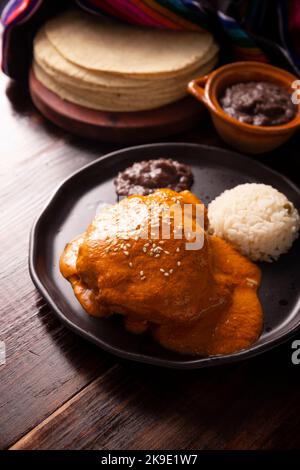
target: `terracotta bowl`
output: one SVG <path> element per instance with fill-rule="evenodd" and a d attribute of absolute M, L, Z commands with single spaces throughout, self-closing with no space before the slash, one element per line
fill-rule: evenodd
<path fill-rule="evenodd" d="M 255 154 L 271 151 L 282 144 L 289 139 L 300 126 L 300 104 L 294 118 L 290 121 L 282 125 L 268 126 L 259 126 L 243 123 L 225 113 L 219 102 L 220 97 L 228 86 L 237 83 L 251 81 L 268 81 L 283 86 L 289 90 L 291 94 L 296 90 L 290 86 L 297 78 L 297 77 L 279 68 L 264 63 L 263 62 L 237 62 L 220 67 L 209 74 L 198 78 L 190 82 L 188 86 L 188 91 L 195 97 L 205 105 L 210 112 L 215 128 L 223 140 L 233 147 L 244 152 Z"/>

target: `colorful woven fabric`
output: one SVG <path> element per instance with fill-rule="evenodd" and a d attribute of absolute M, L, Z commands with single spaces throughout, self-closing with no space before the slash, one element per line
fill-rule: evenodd
<path fill-rule="evenodd" d="M 207 19 L 207 13 L 201 13 L 201 11 L 195 11 L 186 5 L 190 2 L 178 0 L 162 0 L 158 1 L 150 0 L 116 0 L 112 1 L 108 0 L 80 0 L 76 2 L 84 8 L 96 13 L 100 11 L 128 22 L 149 27 L 162 28 L 166 28 L 176 30 L 193 30 L 200 31 L 208 28 Z"/>
<path fill-rule="evenodd" d="M 288 2 L 285 0 L 280 0 L 278 5 L 280 34 L 281 38 L 285 51 L 288 56 L 290 61 L 294 64 L 298 71 L 300 72 L 300 4 L 299 0 L 289 0 Z"/>
<path fill-rule="evenodd" d="M 78 6 L 95 14 L 104 14 L 132 24 L 155 28 L 166 28 L 176 30 L 186 30 L 199 31 L 208 30 L 217 35 L 225 38 L 226 48 L 230 47 L 234 59 L 242 60 L 268 61 L 270 47 L 266 49 L 262 40 L 266 38 L 270 39 L 268 31 L 270 26 L 270 13 L 274 16 L 274 11 L 279 26 L 276 38 L 272 37 L 271 42 L 277 49 L 277 54 L 284 56 L 284 60 L 298 73 L 300 73 L 300 6 L 299 0 L 243 0 L 239 1 L 221 0 L 73 0 Z M 10 76 L 9 46 L 10 32 L 18 23 L 24 23 L 32 18 L 42 5 L 50 5 L 49 0 L 10 0 L 2 13 L 2 22 L 5 26 L 3 46 L 3 70 Z M 57 2 L 57 10 L 64 4 L 62 0 Z M 56 0 L 52 0 L 51 5 L 52 10 Z"/>
<path fill-rule="evenodd" d="M 34 9 L 37 3 L 40 3 L 36 0 L 14 0 L 8 2 L 2 13 L 1 21 L 3 25 L 7 27 L 15 22 L 20 22 L 23 18 L 28 16 L 30 12 Z"/>

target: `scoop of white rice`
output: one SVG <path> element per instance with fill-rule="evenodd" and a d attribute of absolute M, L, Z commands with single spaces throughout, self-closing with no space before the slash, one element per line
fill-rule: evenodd
<path fill-rule="evenodd" d="M 210 232 L 228 241 L 242 253 L 255 261 L 266 261 L 270 262 L 277 259 L 281 254 L 288 251 L 297 237 L 300 226 L 300 218 L 297 210 L 284 194 L 269 185 L 252 183 L 254 184 L 242 184 L 224 192 L 209 204 L 208 209 L 209 226 Z"/>

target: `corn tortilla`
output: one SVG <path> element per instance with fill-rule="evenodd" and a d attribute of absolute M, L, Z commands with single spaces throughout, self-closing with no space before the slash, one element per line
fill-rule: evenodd
<path fill-rule="evenodd" d="M 175 76 L 177 72 L 194 68 L 196 64 L 200 65 L 203 58 L 213 43 L 213 38 L 210 33 L 180 32 L 142 28 L 111 21 L 75 10 L 70 10 L 47 22 L 45 26 L 45 31 L 48 39 L 60 54 L 69 61 L 79 66 L 90 70 L 113 73 L 123 76 L 143 78 L 152 77 L 160 78 L 171 74 Z"/>
<path fill-rule="evenodd" d="M 111 89 L 111 90 L 123 88 L 134 89 L 138 87 L 140 89 L 159 89 L 179 84 L 179 82 L 187 82 L 193 71 L 187 71 L 175 77 L 165 77 L 160 80 L 142 79 L 137 79 L 130 77 L 124 77 L 114 74 L 97 72 L 85 69 L 74 64 L 65 59 L 53 46 L 48 40 L 43 27 L 38 33 L 34 41 L 34 58 L 36 63 L 47 73 L 55 78 L 60 77 L 63 83 L 72 85 L 88 89 Z M 219 49 L 214 42 L 206 55 L 203 65 L 198 65 L 194 72 L 200 76 L 202 67 L 206 69 L 209 62 L 215 63 L 216 55 Z"/>
<path fill-rule="evenodd" d="M 38 80 L 61 98 L 88 108 L 104 111 L 128 112 L 155 109 L 183 98 L 186 94 L 187 83 L 195 77 L 206 74 L 216 65 L 218 58 L 218 47 L 210 33 L 191 33 L 149 29 L 126 25 L 74 10 L 70 10 L 47 22 L 39 31 L 34 39 L 33 52 L 33 69 Z"/>
<path fill-rule="evenodd" d="M 80 105 L 92 109 L 123 112 L 128 111 L 137 111 L 153 109 L 163 106 L 176 101 L 182 98 L 186 95 L 186 86 L 176 90 L 172 93 L 146 96 L 148 95 L 141 96 L 133 93 L 132 96 L 125 95 L 120 92 L 105 94 L 102 92 L 98 92 L 67 86 L 67 87 L 48 75 L 40 68 L 38 64 L 34 63 L 33 66 L 34 72 L 38 80 L 45 86 L 63 99 Z"/>

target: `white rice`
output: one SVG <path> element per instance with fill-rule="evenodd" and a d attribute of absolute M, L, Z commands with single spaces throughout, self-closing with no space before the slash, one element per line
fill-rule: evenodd
<path fill-rule="evenodd" d="M 224 192 L 208 205 L 209 226 L 210 232 L 228 241 L 242 253 L 255 261 L 266 261 L 271 262 L 277 259 L 283 253 L 288 251 L 297 237 L 300 226 L 300 218 L 297 210 L 284 194 L 269 185 L 252 183 L 254 184 L 242 184 Z"/>

